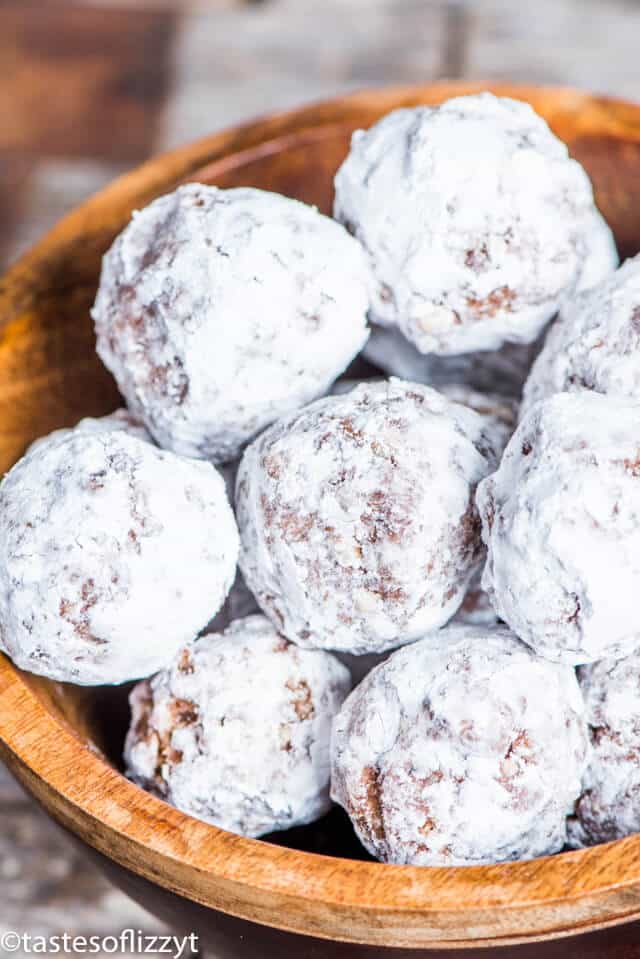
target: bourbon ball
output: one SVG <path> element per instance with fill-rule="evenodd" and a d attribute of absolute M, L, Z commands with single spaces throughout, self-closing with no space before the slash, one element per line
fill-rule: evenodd
<path fill-rule="evenodd" d="M 488 555 L 482 583 L 499 617 L 541 655 L 557 661 L 580 664 L 629 653 L 640 646 L 640 610 L 637 600 L 640 590 L 640 404 L 587 391 L 558 394 L 532 407 L 507 445 L 499 470 L 480 484 L 477 496 Z"/>
<path fill-rule="evenodd" d="M 532 858 L 560 851 L 566 840 L 566 818 L 580 792 L 580 781 L 589 750 L 581 697 L 573 669 L 538 658 L 506 628 L 450 626 L 394 653 L 380 666 L 376 667 L 350 695 L 334 721 L 332 744 L 332 798 L 346 810 L 363 845 L 375 857 L 385 862 L 431 866 L 471 865 Z"/>
<path fill-rule="evenodd" d="M 297 414 L 279 420 L 246 450 L 239 469 L 236 493 L 237 516 L 241 537 L 240 569 L 260 606 L 287 638 L 299 645 L 332 649 L 355 654 L 380 653 L 420 637 L 427 629 L 444 625 L 461 603 L 469 581 L 483 556 L 478 514 L 474 502 L 475 487 L 495 466 L 494 427 L 490 420 L 425 386 L 395 380 L 362 384 L 348 394 L 321 399 Z"/>
<path fill-rule="evenodd" d="M 452 381 L 439 383 L 438 391 L 453 402 L 467 407 L 482 415 L 492 435 L 492 444 L 499 459 L 516 427 L 518 416 L 518 403 L 511 397 L 498 393 L 482 392 L 463 383 Z M 331 395 L 342 395 L 350 392 L 359 385 L 364 384 L 368 386 L 385 381 L 381 378 L 359 379 L 341 378 L 332 386 Z"/>
<path fill-rule="evenodd" d="M 330 653 L 299 649 L 281 637 L 266 618 L 258 615 L 235 621 L 224 633 L 204 636 L 185 647 L 165 670 L 136 686 L 130 697 L 132 717 L 124 751 L 129 778 L 188 814 L 235 833 L 253 837 L 311 822 L 329 810 L 330 733 L 332 720 L 349 692 L 351 682 L 348 670 Z"/>
<path fill-rule="evenodd" d="M 526 412 L 534 403 L 558 392 L 587 389 L 610 395 L 631 398 L 640 398 L 640 256 L 626 261 L 622 267 L 591 290 L 564 305 L 560 315 L 549 331 L 543 349 L 534 364 L 524 388 L 522 413 Z"/>
<path fill-rule="evenodd" d="M 398 329 L 423 353 L 453 354 L 498 349 L 504 342 L 533 343 L 565 298 L 587 283 L 594 283 L 618 265 L 613 236 L 595 207 L 591 183 L 583 168 L 528 104 L 485 93 L 452 99 L 440 105 L 393 110 L 368 130 L 354 133 L 350 152 L 336 175 L 334 215 L 362 242 L 372 269 L 372 320 Z"/>
<path fill-rule="evenodd" d="M 141 419 L 159 445 L 184 455 L 222 463 L 236 459 L 243 445 L 275 419 L 325 393 L 362 347 L 367 337 L 367 264 L 358 243 L 339 224 L 306 205 L 280 195 L 248 188 L 226 190 L 190 183 L 158 199 L 136 215 L 106 254 L 93 314 L 96 328 L 98 353 L 114 377 L 130 409 Z"/>
<path fill-rule="evenodd" d="M 41 445 L 48 444 L 51 439 L 61 438 L 73 432 L 104 432 L 123 431 L 142 440 L 153 442 L 152 438 L 141 422 L 126 408 L 122 408 L 101 417 L 86 417 L 82 419 L 73 427 L 69 428 L 63 427 L 33 441 L 28 448 L 27 452 L 32 452 Z"/>
<path fill-rule="evenodd" d="M 84 685 L 119 683 L 149 675 L 167 664 L 178 649 L 202 629 L 222 604 L 234 578 L 238 548 L 237 530 L 221 477 L 211 464 L 182 459 L 124 431 L 75 430 L 41 443 L 12 468 L 0 486 L 0 646 L 19 667 L 53 679 Z"/>
<path fill-rule="evenodd" d="M 592 748 L 591 760 L 584 774 L 581 794 L 568 824 L 569 844 L 574 848 L 612 841 L 640 831 L 640 657 L 637 653 L 622 659 L 609 659 L 578 668 L 578 677 L 584 700 Z"/>

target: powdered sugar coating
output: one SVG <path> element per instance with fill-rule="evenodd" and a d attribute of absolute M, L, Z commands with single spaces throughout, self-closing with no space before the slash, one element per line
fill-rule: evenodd
<path fill-rule="evenodd" d="M 426 629 L 442 625 L 453 615 L 483 554 L 473 493 L 477 482 L 495 467 L 492 427 L 485 418 L 424 386 L 395 381 L 364 383 L 346 395 L 326 398 L 273 425 L 246 450 L 239 469 L 236 500 L 241 542 L 240 569 L 262 609 L 289 639 L 301 645 L 334 649 L 355 654 L 382 652 L 420 637 Z"/>
<path fill-rule="evenodd" d="M 0 486 L 0 645 L 19 667 L 54 679 L 85 685 L 119 683 L 153 673 L 169 661 L 178 648 L 203 628 L 222 603 L 234 577 L 238 547 L 237 530 L 221 478 L 210 464 L 184 460 L 122 431 L 75 430 L 42 443 L 14 466 Z"/>
<path fill-rule="evenodd" d="M 186 813 L 236 833 L 254 836 L 311 822 L 329 810 L 330 723 L 351 688 L 349 672 L 336 658 L 322 651 L 301 650 L 281 638 L 264 616 L 254 616 L 234 622 L 223 634 L 205 636 L 186 647 L 165 671 L 136 687 L 131 695 L 132 721 L 124 749 L 129 776 Z"/>
<path fill-rule="evenodd" d="M 42 445 L 46 445 L 52 439 L 58 439 L 68 435 L 72 432 L 102 432 L 123 431 L 144 441 L 153 442 L 152 437 L 140 421 L 126 408 L 122 408 L 99 418 L 88 417 L 82 418 L 73 428 L 61 428 L 53 431 L 49 434 L 32 441 L 26 452 L 32 452 Z"/>
<path fill-rule="evenodd" d="M 595 287 L 602 282 L 618 268 L 620 261 L 617 248 L 612 230 L 596 206 L 594 205 L 591 217 L 587 217 L 584 233 L 586 245 L 586 256 L 583 262 L 575 292 L 577 294 L 585 292 Z"/>
<path fill-rule="evenodd" d="M 366 342 L 367 265 L 360 247 L 341 226 L 306 205 L 283 196 L 249 188 L 226 190 L 190 183 L 158 199 L 136 215 L 106 254 L 94 310 L 98 353 L 115 378 L 130 408 L 140 417 L 159 444 L 184 455 L 225 462 L 236 458 L 244 444 L 273 420 L 323 394 Z"/>
<path fill-rule="evenodd" d="M 579 668 L 578 677 L 584 699 L 592 746 L 591 760 L 583 778 L 582 794 L 568 825 L 569 844 L 575 848 L 615 840 L 640 831 L 640 656 L 636 654 L 620 660 L 610 659 Z"/>
<path fill-rule="evenodd" d="M 438 391 L 453 402 L 468 407 L 485 418 L 487 428 L 491 433 L 492 446 L 499 460 L 517 424 L 518 404 L 510 397 L 496 393 L 485 393 L 460 383 L 447 381 L 439 384 Z M 330 395 L 342 395 L 350 392 L 363 383 L 369 386 L 376 383 L 385 382 L 381 379 L 372 379 L 360 380 L 344 378 L 333 384 Z"/>
<path fill-rule="evenodd" d="M 640 398 L 640 256 L 625 262 L 622 267 L 597 286 L 564 306 L 558 319 L 550 328 L 544 347 L 533 366 L 523 394 L 523 413 L 539 400 L 558 392 L 587 389 L 610 395 L 632 398 Z"/>
<path fill-rule="evenodd" d="M 332 798 L 346 809 L 363 844 L 374 856 L 386 862 L 421 865 L 468 865 L 531 858 L 561 850 L 566 838 L 565 819 L 578 795 L 588 749 L 582 702 L 573 669 L 539 659 L 506 628 L 450 626 L 392 654 L 386 662 L 372 671 L 349 697 L 334 721 L 332 741 Z"/>
<path fill-rule="evenodd" d="M 503 342 L 533 343 L 565 298 L 586 283 L 594 283 L 618 264 L 613 237 L 595 207 L 592 188 L 586 173 L 528 104 L 485 93 L 451 99 L 440 106 L 402 109 L 391 112 L 368 130 L 354 133 L 350 153 L 336 175 L 334 215 L 354 233 L 368 253 L 374 279 L 371 295 L 373 319 L 380 324 L 397 326 L 421 353 L 453 354 L 498 349 Z"/>
<path fill-rule="evenodd" d="M 499 350 L 467 353 L 448 356 L 441 356 L 434 353 L 421 354 L 397 328 L 374 325 L 362 354 L 372 363 L 387 373 L 414 382 L 419 382 L 441 389 L 443 385 L 455 382 L 474 390 L 496 393 L 514 400 L 520 400 L 523 386 L 534 360 L 542 344 L 540 339 L 530 344 L 517 344 L 505 343 Z"/>
<path fill-rule="evenodd" d="M 479 485 L 477 496 L 488 555 L 482 582 L 498 615 L 543 657 L 575 664 L 591 662 L 604 657 L 625 655 L 640 646 L 640 609 L 636 600 L 640 590 L 640 404 L 584 391 L 576 393 L 561 393 L 533 407 L 509 442 L 498 471 Z"/>
<path fill-rule="evenodd" d="M 507 397 L 495 394 L 485 394 L 456 383 L 447 383 L 440 386 L 440 391 L 452 401 L 467 406 L 486 418 L 494 449 L 499 459 L 515 428 L 517 417 L 517 403 Z M 471 578 L 462 603 L 453 617 L 452 622 L 471 625 L 496 625 L 499 621 L 488 596 L 481 586 L 482 567 L 478 567 Z M 375 655 L 365 656 L 347 656 L 342 658 L 358 682 L 380 661 L 380 657 Z M 357 385 L 357 381 L 344 379 L 336 382 L 332 389 L 332 393 L 339 394 L 351 391 Z"/>

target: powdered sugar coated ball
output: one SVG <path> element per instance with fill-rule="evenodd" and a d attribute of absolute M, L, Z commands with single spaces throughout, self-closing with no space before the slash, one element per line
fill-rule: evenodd
<path fill-rule="evenodd" d="M 495 451 L 500 458 L 507 443 L 515 428 L 517 415 L 517 403 L 507 397 L 494 394 L 485 394 L 456 383 L 445 383 L 439 389 L 448 399 L 466 406 L 485 417 Z M 457 623 L 473 625 L 494 625 L 499 622 L 487 594 L 481 587 L 482 569 L 479 567 L 471 578 L 463 601 L 452 620 Z M 357 683 L 381 660 L 381 656 L 376 654 L 361 656 L 343 654 L 340 659 L 348 665 Z M 337 381 L 331 391 L 340 394 L 351 391 L 357 385 L 356 381 L 344 379 Z"/>
<path fill-rule="evenodd" d="M 475 485 L 496 466 L 492 424 L 486 418 L 426 387 L 393 380 L 362 384 L 348 394 L 319 400 L 299 413 L 278 421 L 246 450 L 239 469 L 236 500 L 241 540 L 240 569 L 262 609 L 288 638 L 298 644 L 355 653 L 382 652 L 420 637 L 426 629 L 443 625 L 453 615 L 483 554 L 474 500 Z"/>
<path fill-rule="evenodd" d="M 517 424 L 517 403 L 510 397 L 495 393 L 484 393 L 457 382 L 444 382 L 437 387 L 439 392 L 453 402 L 468 407 L 481 415 L 485 420 L 486 425 L 491 434 L 493 448 L 499 458 L 502 454 L 507 443 Z M 368 386 L 385 381 L 380 378 L 358 380 L 343 378 L 335 382 L 331 390 L 331 395 L 342 395 L 350 392 L 358 386 L 364 384 Z"/>
<path fill-rule="evenodd" d="M 104 258 L 100 286 L 93 311 L 99 353 L 134 413 L 140 417 L 160 445 L 185 455 L 224 462 L 234 459 L 247 441 L 277 417 L 323 394 L 359 351 L 367 338 L 367 265 L 358 243 L 338 224 L 304 204 L 279 195 L 253 189 L 224 190 L 191 183 L 157 200 L 136 215 Z"/>
<path fill-rule="evenodd" d="M 573 669 L 539 659 L 507 629 L 450 626 L 392 654 L 386 662 L 372 671 L 348 698 L 334 722 L 332 745 L 332 798 L 345 808 L 361 841 L 373 856 L 387 862 L 421 865 L 467 865 L 531 858 L 561 850 L 566 838 L 565 818 L 577 797 L 588 750 L 581 698 Z"/>
<path fill-rule="evenodd" d="M 139 420 L 127 409 L 122 408 L 99 418 L 89 417 L 82 418 L 73 428 L 62 428 L 55 430 L 46 436 L 41 437 L 32 442 L 27 451 L 32 452 L 42 445 L 48 444 L 50 440 L 61 438 L 68 435 L 72 432 L 104 432 L 123 431 L 144 441 L 153 442 L 151 436 Z"/>
<path fill-rule="evenodd" d="M 578 847 L 616 840 L 640 830 L 640 656 L 635 654 L 620 660 L 608 659 L 578 669 L 578 677 L 585 702 L 592 746 L 591 760 L 584 775 L 582 792 L 568 825 L 569 845 Z"/>
<path fill-rule="evenodd" d="M 369 258 L 375 280 L 371 296 L 374 321 L 398 327 L 423 353 L 449 354 L 498 349 L 504 342 L 529 343 L 535 340 L 563 300 L 586 282 L 594 283 L 617 265 L 617 256 L 612 236 L 595 207 L 591 184 L 583 168 L 568 156 L 567 149 L 528 104 L 487 94 L 454 98 L 439 106 L 394 110 L 368 130 L 355 132 L 349 155 L 336 175 L 334 215 L 362 242 Z"/>
<path fill-rule="evenodd" d="M 533 407 L 509 442 L 498 471 L 479 485 L 477 499 L 483 522 L 483 535 L 489 551 L 482 584 L 499 616 L 543 657 L 576 664 L 590 662 L 609 656 L 622 656 L 640 646 L 640 611 L 636 600 L 640 590 L 640 404 L 586 392 L 559 394 Z"/>
<path fill-rule="evenodd" d="M 533 366 L 523 394 L 523 413 L 539 400 L 558 392 L 586 389 L 617 396 L 635 398 L 640 397 L 640 256 L 625 262 L 623 266 L 597 286 L 564 306 L 558 319 L 550 328 L 544 347 Z"/>
<path fill-rule="evenodd" d="M 0 645 L 19 667 L 54 679 L 85 685 L 119 683 L 153 673 L 169 661 L 178 648 L 202 629 L 224 600 L 234 577 L 238 547 L 237 530 L 221 478 L 210 464 L 180 459 L 122 431 L 75 431 L 41 444 L 13 467 L 0 487 Z"/>
<path fill-rule="evenodd" d="M 351 683 L 348 670 L 333 656 L 322 651 L 301 650 L 281 638 L 264 616 L 254 616 L 234 622 L 223 634 L 205 636 L 186 647 L 166 670 L 137 686 L 131 695 L 132 721 L 124 752 L 129 776 L 186 813 L 236 833 L 254 836 L 311 822 L 329 810 L 330 731 L 332 719 L 348 693 Z"/>

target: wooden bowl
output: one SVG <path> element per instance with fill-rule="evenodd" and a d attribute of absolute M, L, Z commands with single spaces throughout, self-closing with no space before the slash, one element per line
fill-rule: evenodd
<path fill-rule="evenodd" d="M 243 839 L 186 816 L 129 783 L 119 771 L 119 757 L 127 716 L 125 688 L 89 690 L 53 683 L 21 672 L 0 656 L 0 754 L 16 776 L 56 820 L 96 851 L 119 881 L 163 915 L 177 914 L 218 931 L 228 955 L 328 956 L 405 954 L 405 950 L 539 941 L 640 918 L 640 836 L 586 850 L 525 862 L 472 868 L 423 868 L 383 865 L 366 859 L 339 810 L 325 822 L 263 841 Z M 89 414 L 102 415 L 119 405 L 118 390 L 96 357 L 89 308 L 95 293 L 101 256 L 134 209 L 191 178 L 225 187 L 251 185 L 285 193 L 331 210 L 333 173 L 347 152 L 351 132 L 398 106 L 435 103 L 453 95 L 485 89 L 483 84 L 443 85 L 367 92 L 279 115 L 229 130 L 155 159 L 122 178 L 68 216 L 0 281 L 0 469 L 6 470 L 34 438 Z M 529 100 L 591 174 L 602 211 L 614 229 L 622 257 L 640 250 L 640 107 L 571 90 L 492 86 L 495 92 Z M 586 937 L 575 955 L 587 956 Z"/>

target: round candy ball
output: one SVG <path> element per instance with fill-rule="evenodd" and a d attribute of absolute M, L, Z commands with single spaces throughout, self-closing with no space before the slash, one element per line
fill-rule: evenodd
<path fill-rule="evenodd" d="M 623 266 L 590 291 L 565 304 L 558 319 L 551 327 L 542 350 L 534 364 L 524 388 L 522 414 L 538 401 L 559 392 L 587 389 L 606 394 L 635 399 L 640 397 L 640 256 L 625 262 Z"/>
<path fill-rule="evenodd" d="M 147 442 L 153 442 L 151 435 L 137 418 L 125 408 L 121 408 L 110 414 L 100 417 L 86 417 L 82 419 L 72 428 L 63 427 L 33 441 L 28 448 L 27 452 L 32 452 L 41 446 L 47 445 L 53 439 L 58 439 L 66 436 L 73 432 L 112 432 L 122 431 Z"/>
<path fill-rule="evenodd" d="M 481 393 L 460 384 L 449 382 L 440 386 L 440 390 L 448 399 L 466 406 L 487 417 L 488 422 L 491 426 L 491 435 L 493 446 L 499 458 L 502 454 L 505 447 L 516 426 L 517 414 L 517 405 L 515 401 L 504 396 Z M 452 620 L 457 623 L 473 625 L 493 625 L 499 623 L 487 593 L 481 588 L 482 568 L 478 567 L 470 581 L 463 601 Z M 376 654 L 357 656 L 342 653 L 341 658 L 350 668 L 352 673 L 359 682 L 369 670 L 380 661 L 380 655 Z M 337 394 L 348 392 L 355 388 L 358 381 L 343 379 L 335 383 L 332 391 Z M 232 588 L 227 604 L 234 593 Z"/>
<path fill-rule="evenodd" d="M 345 395 L 326 398 L 273 425 L 246 450 L 239 469 L 236 491 L 237 518 L 241 535 L 240 569 L 262 609 L 288 638 L 300 645 L 333 649 L 356 654 L 382 652 L 420 637 L 426 629 L 443 625 L 457 609 L 483 553 L 474 496 L 476 484 L 495 467 L 494 422 L 424 386 L 395 381 L 364 383 Z"/>
<path fill-rule="evenodd" d="M 100 286 L 93 310 L 99 355 L 116 380 L 131 410 L 141 418 L 159 445 L 182 454 L 221 463 L 235 459 L 244 444 L 273 420 L 323 394 L 360 350 L 367 338 L 367 265 L 359 245 L 340 225 L 304 204 L 279 195 L 249 188 L 225 190 L 189 183 L 138 212 L 104 257 Z"/>
<path fill-rule="evenodd" d="M 361 241 L 369 257 L 374 283 L 371 296 L 374 321 L 398 327 L 420 352 L 448 354 L 498 349 L 503 342 L 528 343 L 534 341 L 563 301 L 585 283 L 591 284 L 616 267 L 617 255 L 611 234 L 594 205 L 592 186 L 583 168 L 568 156 L 567 148 L 528 104 L 487 94 L 454 98 L 437 106 L 395 110 L 368 130 L 354 133 L 350 153 L 336 175 L 334 215 Z"/>
<path fill-rule="evenodd" d="M 578 795 L 588 749 L 582 702 L 573 669 L 539 659 L 506 628 L 450 626 L 396 652 L 374 669 L 350 695 L 334 722 L 332 746 L 332 798 L 345 808 L 362 843 L 373 856 L 386 862 L 420 865 L 469 865 L 531 858 L 559 851 L 566 841 L 566 817 Z"/>
<path fill-rule="evenodd" d="M 210 464 L 181 459 L 123 431 L 108 432 L 76 430 L 37 446 L 13 467 L 0 486 L 0 646 L 19 667 L 56 680 L 85 685 L 117 683 L 149 675 L 166 664 L 180 647 L 202 629 L 222 604 L 234 577 L 238 547 L 237 529 L 221 477 Z"/>
<path fill-rule="evenodd" d="M 132 779 L 186 813 L 238 834 L 254 836 L 311 822 L 329 811 L 330 723 L 351 688 L 350 672 L 333 656 L 322 651 L 301 650 L 284 640 L 263 616 L 254 616 L 235 621 L 224 633 L 204 636 L 186 647 L 166 669 L 136 687 L 131 694 L 132 721 L 125 745 L 127 772 Z"/>
<path fill-rule="evenodd" d="M 482 582 L 499 617 L 541 655 L 557 661 L 579 664 L 628 653 L 640 646 L 640 611 L 637 600 L 640 589 L 640 404 L 585 391 L 559 394 L 533 407 L 510 440 L 498 471 L 480 484 L 477 496 L 488 555 Z"/>
<path fill-rule="evenodd" d="M 440 383 L 437 390 L 451 401 L 470 408 L 485 418 L 486 424 L 490 430 L 493 449 L 500 458 L 517 424 L 518 403 L 512 398 L 503 394 L 483 392 L 458 382 L 448 381 Z M 355 379 L 343 378 L 335 382 L 331 390 L 331 395 L 343 395 L 350 392 L 360 385 L 371 386 L 385 381 L 381 378 Z"/>
<path fill-rule="evenodd" d="M 619 660 L 609 659 L 578 668 L 578 677 L 585 703 L 592 747 L 591 761 L 583 777 L 581 796 L 568 823 L 568 843 L 575 848 L 616 840 L 640 831 L 640 656 L 635 654 Z"/>

